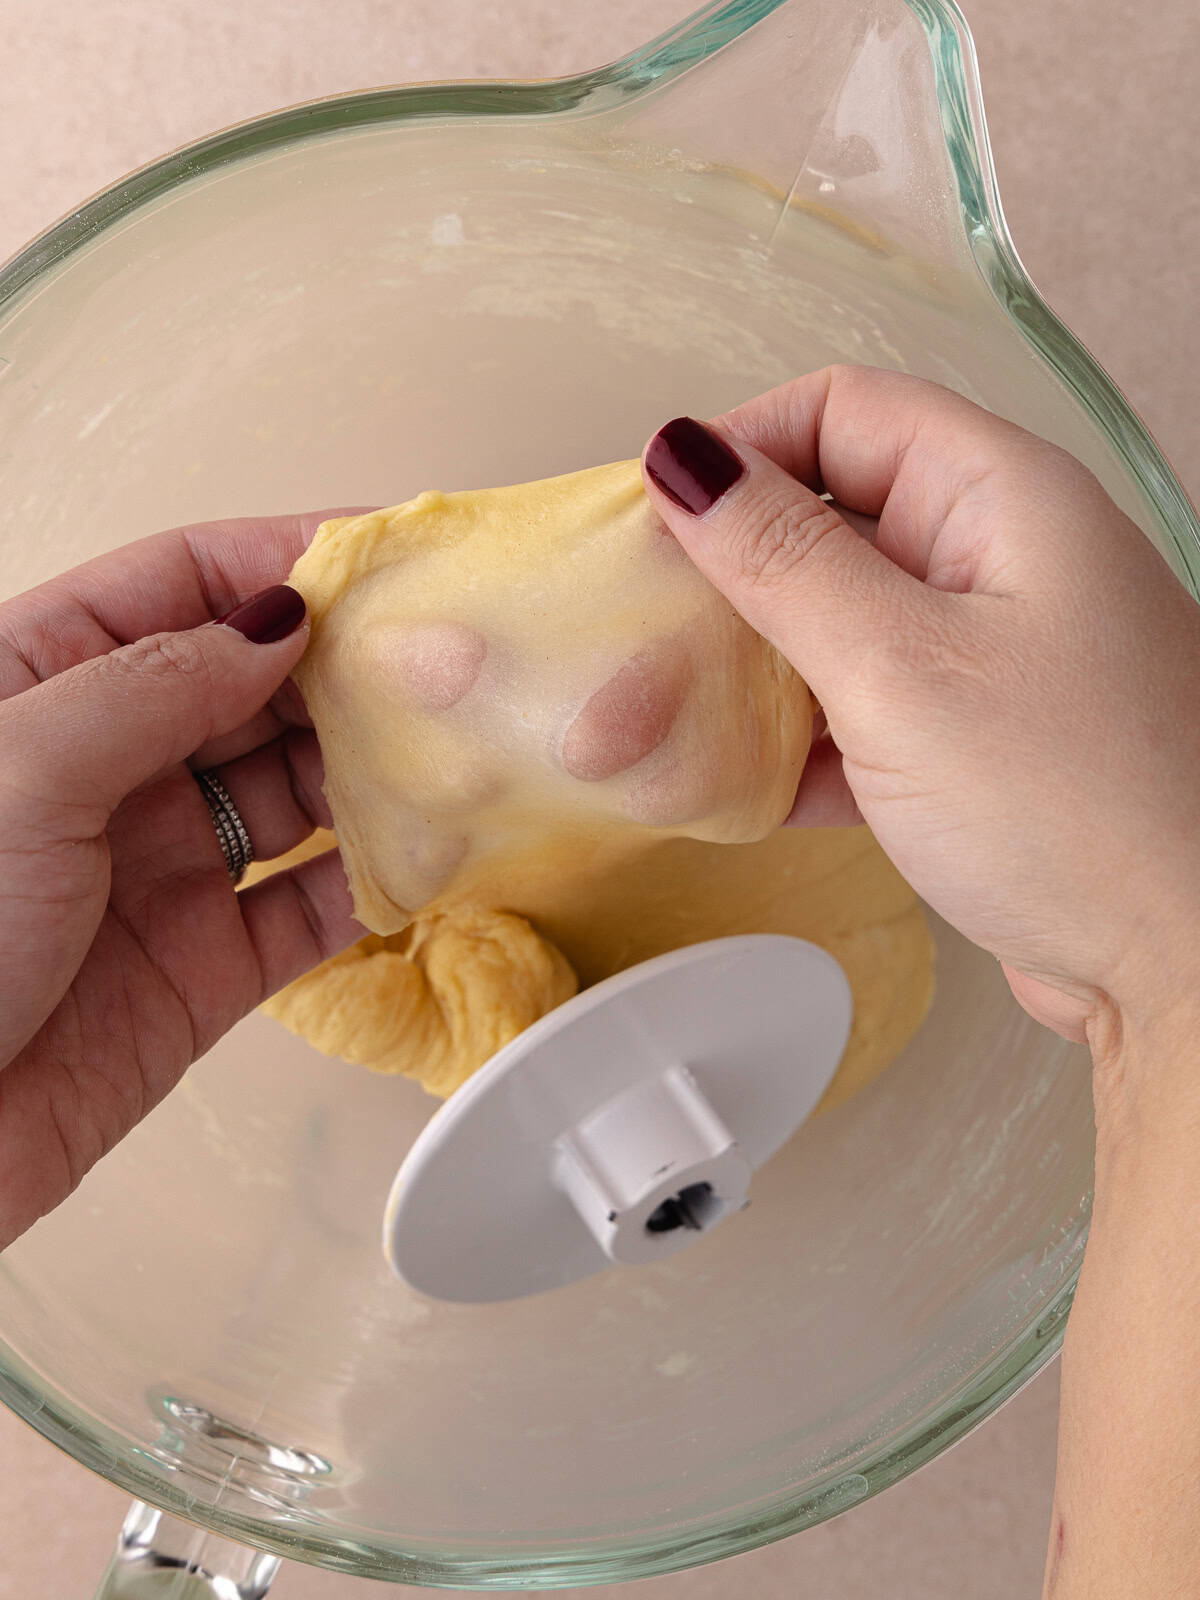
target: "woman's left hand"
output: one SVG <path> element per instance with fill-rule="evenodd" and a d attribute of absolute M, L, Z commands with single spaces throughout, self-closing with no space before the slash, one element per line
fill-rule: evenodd
<path fill-rule="evenodd" d="M 0 1248 L 67 1196 L 87 1170 L 163 1097 L 190 1064 L 265 997 L 361 935 L 336 851 L 236 893 L 196 772 L 216 770 L 262 859 L 280 855 L 327 821 L 316 740 L 288 674 L 305 647 L 307 629 L 301 597 L 280 585 L 321 519 L 316 515 L 186 527 L 126 546 L 0 606 Z"/>

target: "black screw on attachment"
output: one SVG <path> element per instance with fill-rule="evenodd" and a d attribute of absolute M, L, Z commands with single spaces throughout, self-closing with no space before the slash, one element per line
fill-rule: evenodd
<path fill-rule="evenodd" d="M 706 1208 L 705 1203 L 712 1195 L 713 1191 L 711 1183 L 701 1182 L 684 1187 L 677 1195 L 665 1199 L 647 1219 L 646 1230 L 651 1233 L 666 1233 L 682 1227 L 698 1231 L 703 1227 L 702 1215 Z"/>

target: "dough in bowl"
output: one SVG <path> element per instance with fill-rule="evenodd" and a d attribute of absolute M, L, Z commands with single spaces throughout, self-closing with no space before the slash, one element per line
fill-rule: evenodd
<path fill-rule="evenodd" d="M 312 640 L 296 672 L 322 746 L 329 803 L 359 918 L 374 936 L 289 986 L 266 1009 L 328 1053 L 416 1078 L 434 1093 L 448 1094 L 506 1041 L 583 985 L 665 950 L 732 932 L 780 931 L 815 939 L 842 960 L 856 994 L 856 1026 L 840 1074 L 861 1081 L 900 1047 L 925 1013 L 931 990 L 931 944 L 919 906 L 865 830 L 782 831 L 811 742 L 813 701 L 801 679 L 689 562 L 652 510 L 634 460 L 527 485 L 422 496 L 396 508 L 324 523 L 288 580 L 306 597 Z"/>
<path fill-rule="evenodd" d="M 475 492 L 428 493 L 390 510 L 324 523 L 288 580 L 305 596 L 312 621 L 311 643 L 295 674 L 314 720 L 325 761 L 327 793 L 360 921 L 382 935 L 407 927 L 415 911 L 453 890 L 459 900 L 487 878 L 489 863 L 570 839 L 581 851 L 631 848 L 632 840 L 676 834 L 723 842 L 747 842 L 770 833 L 786 816 L 809 748 L 812 701 L 794 671 L 705 580 L 662 526 L 644 494 L 636 461 L 530 484 Z"/>

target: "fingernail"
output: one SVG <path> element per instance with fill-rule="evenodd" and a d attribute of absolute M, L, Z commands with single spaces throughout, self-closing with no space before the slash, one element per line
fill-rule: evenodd
<path fill-rule="evenodd" d="M 693 515 L 700 515 L 708 511 L 745 473 L 746 466 L 729 447 L 704 425 L 689 417 L 681 417 L 668 422 L 652 439 L 645 452 L 645 468 L 653 483 L 676 504 Z"/>
<path fill-rule="evenodd" d="M 306 612 L 305 602 L 297 591 L 286 585 L 276 585 L 261 592 L 214 620 L 216 624 L 221 624 L 234 628 L 252 642 L 262 644 L 276 642 L 290 635 L 303 623 Z"/>

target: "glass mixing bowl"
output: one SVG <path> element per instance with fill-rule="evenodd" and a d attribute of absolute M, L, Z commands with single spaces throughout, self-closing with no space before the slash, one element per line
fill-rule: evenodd
<path fill-rule="evenodd" d="M 555 82 L 421 86 L 329 100 L 258 120 L 169 157 L 109 190 L 31 245 L 0 277 L 0 582 L 7 593 L 156 528 L 217 516 L 402 499 L 421 489 L 519 481 L 631 455 L 666 416 L 710 413 L 826 361 L 876 362 L 946 382 L 1082 456 L 1194 587 L 1200 579 L 1200 530 L 1155 446 L 1107 379 L 1041 303 L 1018 263 L 999 211 L 968 35 L 945 0 L 743 0 L 713 8 L 606 70 Z M 514 1303 L 465 1307 L 425 1301 L 391 1278 L 378 1251 L 379 1216 L 395 1167 L 435 1106 L 416 1088 L 326 1060 L 257 1014 L 233 1031 L 70 1199 L 6 1253 L 0 1273 L 3 1399 L 47 1437 L 140 1498 L 260 1548 L 360 1574 L 446 1587 L 530 1590 L 640 1577 L 744 1550 L 842 1511 L 912 1471 L 992 1412 L 1058 1349 L 1087 1232 L 1092 1148 L 1088 1061 L 1023 1016 L 994 963 L 937 923 L 938 995 L 930 1018 L 896 1064 L 862 1095 L 807 1126 L 756 1179 L 754 1206 L 675 1259 Z"/>

